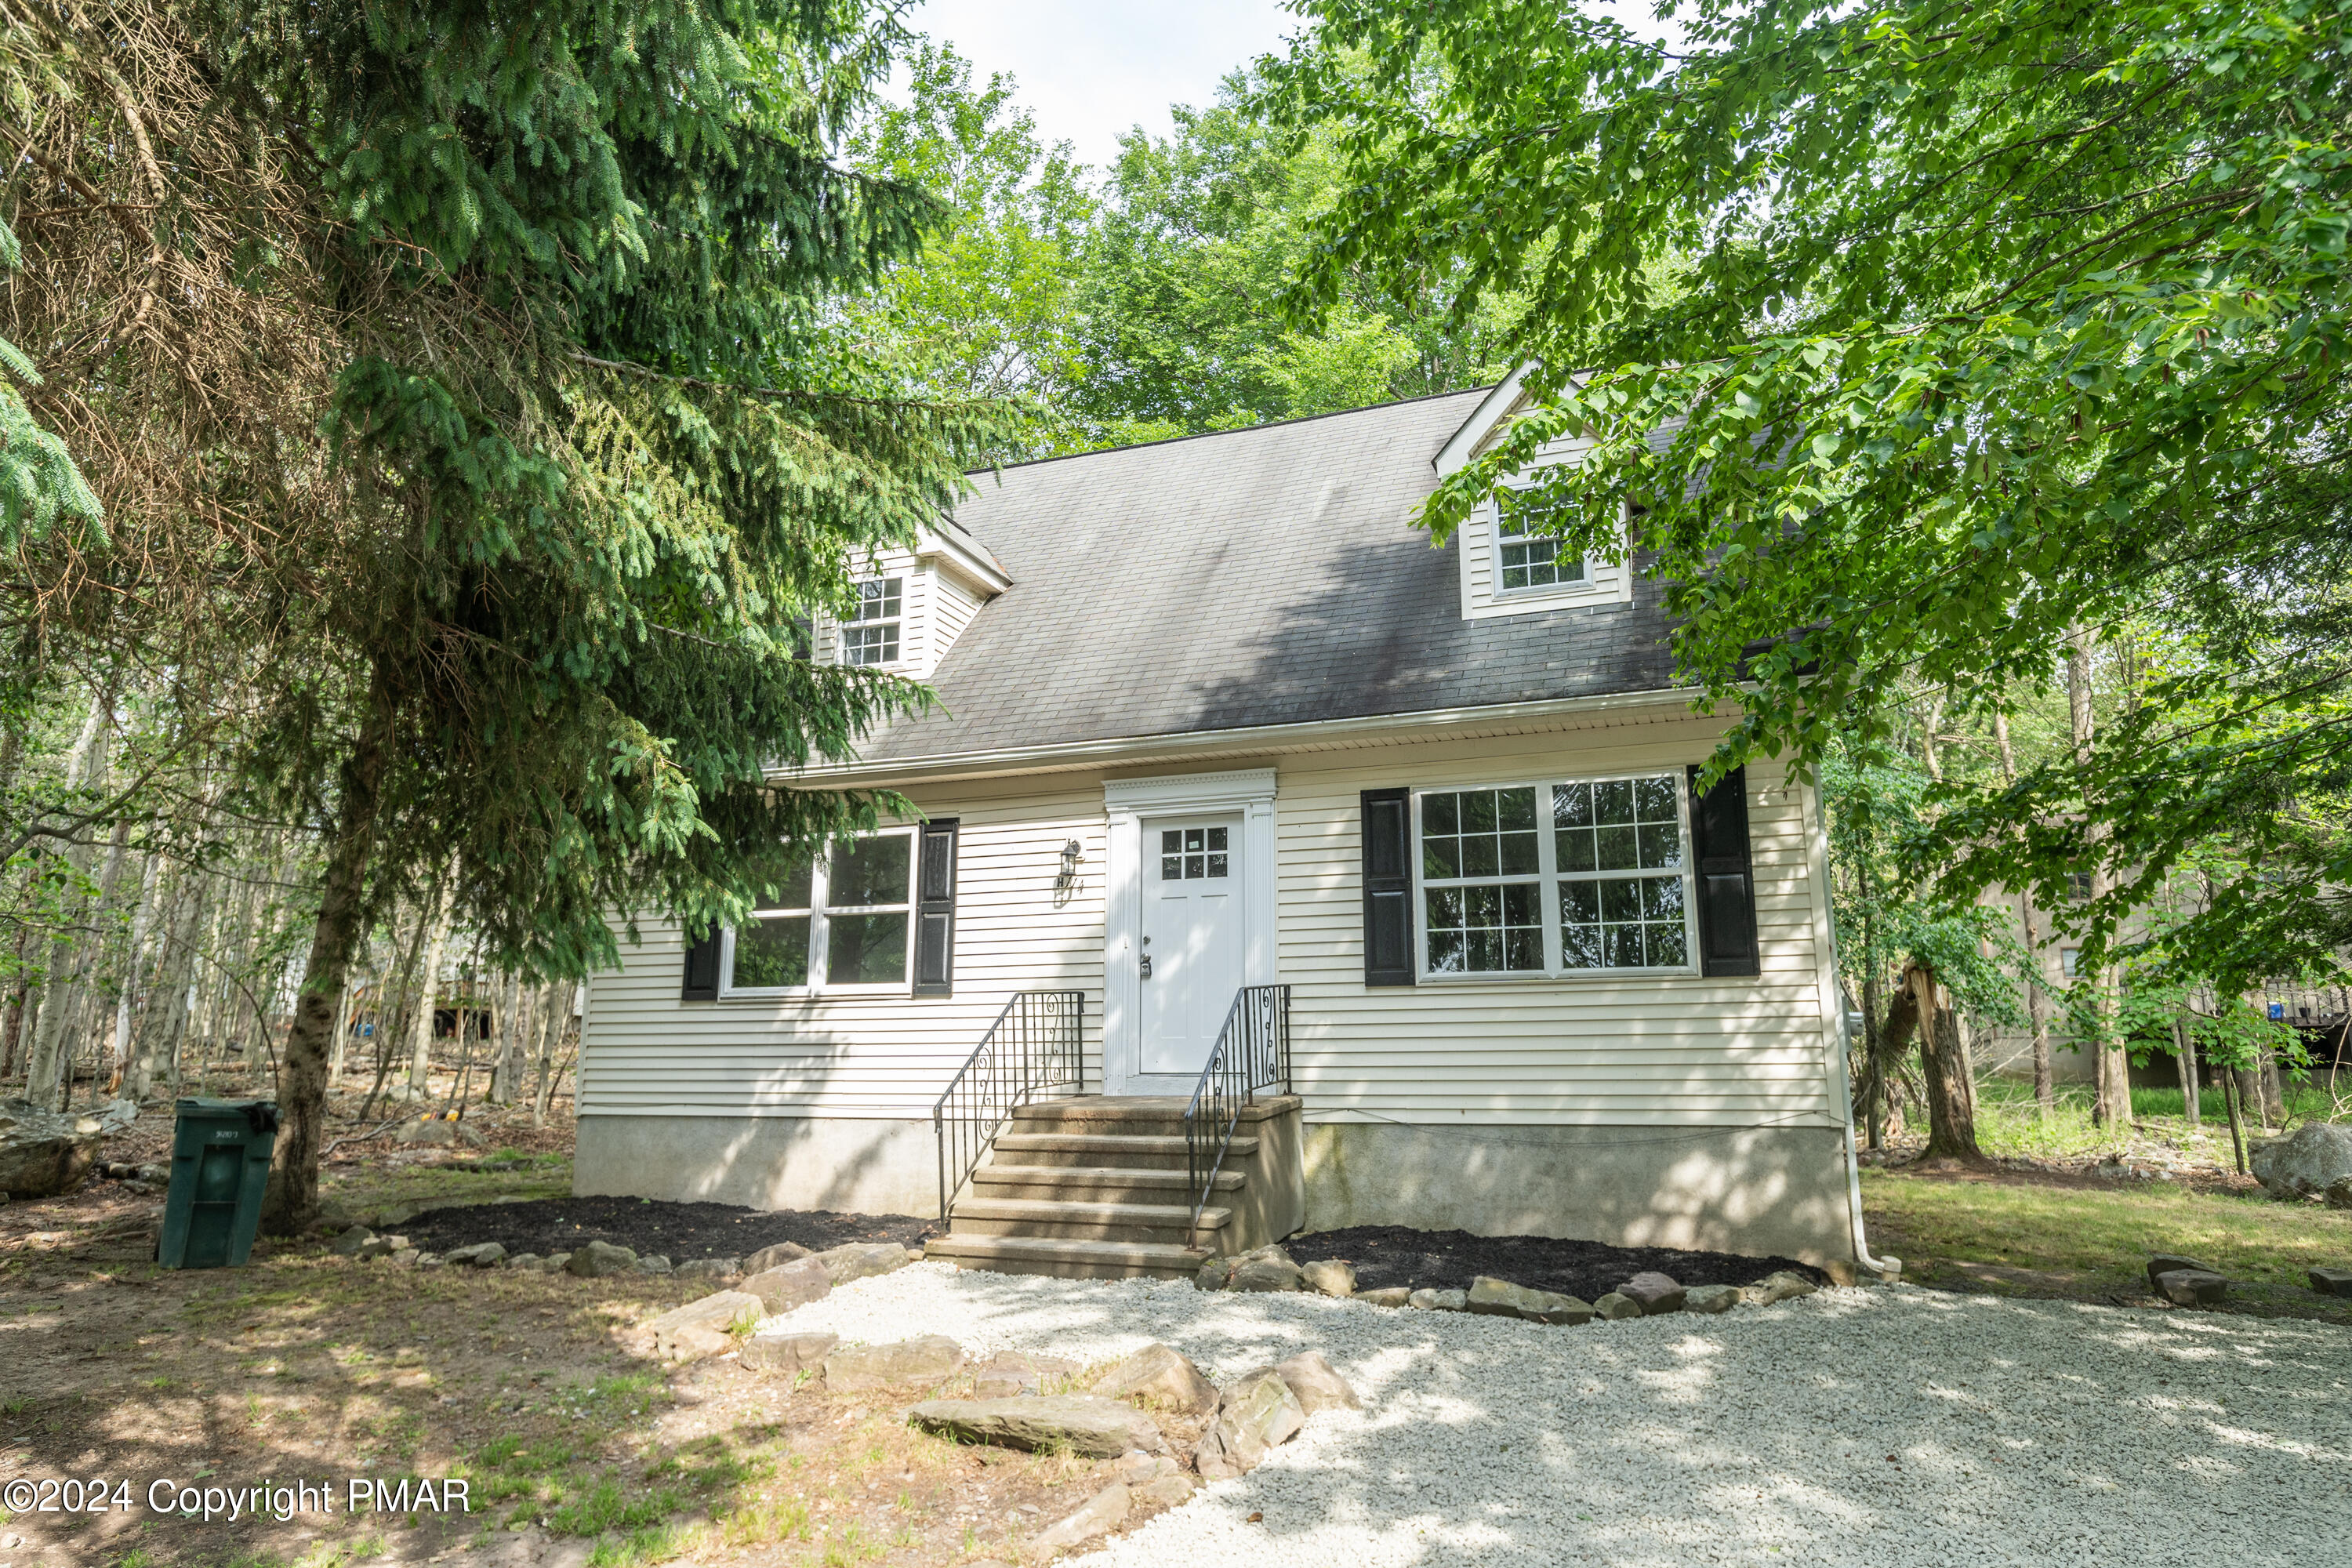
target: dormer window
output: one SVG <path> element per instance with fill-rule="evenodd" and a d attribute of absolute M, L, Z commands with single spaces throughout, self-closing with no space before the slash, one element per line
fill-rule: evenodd
<path fill-rule="evenodd" d="M 858 584 L 858 608 L 843 628 L 844 663 L 855 666 L 877 666 L 898 662 L 900 656 L 900 626 L 904 578 L 893 577 Z"/>
<path fill-rule="evenodd" d="M 1583 584 L 1587 576 L 1587 566 L 1582 555 L 1562 555 L 1559 540 L 1533 531 L 1539 507 L 1519 490 L 1507 488 L 1497 494 L 1496 548 L 1497 582 L 1500 592 L 1549 588 Z"/>

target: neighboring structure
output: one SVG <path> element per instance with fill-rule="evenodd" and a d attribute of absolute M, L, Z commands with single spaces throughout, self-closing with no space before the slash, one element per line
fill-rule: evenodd
<path fill-rule="evenodd" d="M 773 909 L 694 948 L 662 927 L 593 984 L 586 1016 L 575 1180 L 580 1191 L 871 1212 L 927 1213 L 955 1185 L 958 1234 L 934 1251 L 1081 1272 L 1165 1271 L 1259 1234 L 1373 1223 L 1851 1259 L 1858 1237 L 1823 837 L 1812 788 L 1759 765 L 1698 798 L 1689 782 L 1723 729 L 1675 688 L 1656 587 L 1627 568 L 1509 534 L 1490 505 L 1440 551 L 1409 520 L 1439 476 L 1468 460 L 1516 405 L 1505 387 L 1016 467 L 994 476 L 917 551 L 877 561 L 857 620 L 816 628 L 816 657 L 875 663 L 929 680 L 941 705 L 874 736 L 857 759 L 777 781 L 787 787 L 891 786 L 923 814 L 814 869 Z M 1009 1099 L 1058 1100 L 988 1147 Z M 1222 1038 L 1221 1076 L 1184 1119 Z M 989 1057 L 967 1064 L 1010 1005 Z"/>

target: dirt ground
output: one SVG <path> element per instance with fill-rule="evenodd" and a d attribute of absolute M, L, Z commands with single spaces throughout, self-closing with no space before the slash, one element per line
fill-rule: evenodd
<path fill-rule="evenodd" d="M 887 1241 L 916 1247 L 939 1229 L 934 1223 L 905 1216 L 877 1216 L 815 1211 L 776 1213 L 712 1203 L 652 1203 L 627 1197 L 564 1197 L 436 1210 L 403 1223 L 400 1231 L 426 1251 L 494 1241 L 511 1254 L 531 1253 L 545 1257 L 601 1240 L 677 1263 L 698 1258 L 740 1258 L 769 1246 L 790 1241 L 815 1251 L 856 1242 Z"/>
<path fill-rule="evenodd" d="M 1752 1283 L 1783 1268 L 1820 1282 L 1822 1275 L 1792 1259 L 1659 1248 L 1625 1248 L 1591 1242 L 1528 1237 L 1484 1237 L 1462 1231 L 1423 1232 L 1399 1226 L 1361 1226 L 1298 1236 L 1284 1245 L 1294 1259 L 1343 1258 L 1354 1264 L 1359 1288 L 1467 1289 L 1478 1276 L 1488 1275 L 1528 1287 L 1594 1300 L 1642 1271 L 1661 1271 L 1683 1285 Z"/>

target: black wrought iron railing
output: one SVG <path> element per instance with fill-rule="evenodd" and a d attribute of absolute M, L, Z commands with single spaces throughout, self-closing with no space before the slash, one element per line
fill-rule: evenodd
<path fill-rule="evenodd" d="M 1048 1094 L 1082 1092 L 1082 991 L 1033 991 L 1015 993 L 935 1104 L 933 1115 L 939 1151 L 940 1215 L 943 1223 L 949 1218 L 951 1202 L 987 1152 L 1004 1121 L 1020 1107 Z"/>
<path fill-rule="evenodd" d="M 1286 984 L 1244 986 L 1237 992 L 1217 1041 L 1187 1108 L 1184 1120 L 1189 1180 L 1194 1198 L 1187 1231 L 1196 1228 L 1244 1109 L 1261 1092 L 1288 1093 L 1290 1082 L 1289 1016 L 1290 989 Z"/>

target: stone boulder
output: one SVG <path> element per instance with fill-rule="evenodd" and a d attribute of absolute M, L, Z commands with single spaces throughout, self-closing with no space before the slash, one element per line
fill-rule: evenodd
<path fill-rule="evenodd" d="M 2249 1166 L 2252 1173 L 2275 1198 L 2293 1199 L 2324 1194 L 2334 1183 L 2352 1174 L 2352 1124 L 2309 1122 L 2283 1138 L 2261 1141 L 2249 1151 Z"/>
<path fill-rule="evenodd" d="M 2327 1207 L 2341 1210 L 2352 1210 L 2352 1174 L 2336 1179 L 2326 1187 L 2323 1195 Z"/>
<path fill-rule="evenodd" d="M 2158 1294 L 2167 1300 L 2179 1306 L 2212 1306 L 2221 1304 L 2226 1296 L 2227 1279 L 2218 1273 L 2196 1269 L 2174 1269 L 2158 1275 L 2156 1283 Z"/>
<path fill-rule="evenodd" d="M 1293 1356 L 1277 1364 L 1275 1370 L 1296 1397 L 1305 1414 L 1311 1415 L 1326 1409 L 1361 1408 L 1361 1401 L 1353 1389 L 1320 1352 L 1309 1351 Z"/>
<path fill-rule="evenodd" d="M 1194 1279 L 1195 1289 L 1205 1291 L 1220 1291 L 1228 1288 L 1236 1259 L 1227 1257 L 1213 1257 L 1203 1262 Z"/>
<path fill-rule="evenodd" d="M 542 1266 L 545 1261 L 539 1254 L 526 1252 L 508 1255 L 505 1266 L 511 1269 L 538 1272 L 544 1271 Z"/>
<path fill-rule="evenodd" d="M 97 1166 L 100 1143 L 107 1130 L 98 1116 L 51 1112 L 22 1100 L 0 1101 L 0 1190 L 12 1198 L 40 1198 L 70 1193 L 79 1188 Z"/>
<path fill-rule="evenodd" d="M 2306 1271 L 2311 1289 L 2319 1293 L 2343 1299 L 2352 1299 L 2352 1268 L 2327 1267 L 2312 1267 Z"/>
<path fill-rule="evenodd" d="M 2146 1266 L 2146 1273 L 2151 1291 L 2160 1293 L 2158 1280 L 2162 1274 L 2180 1270 L 2191 1270 L 2204 1272 L 2217 1272 L 2210 1263 L 2188 1256 L 2165 1253 L 2150 1255 Z"/>
<path fill-rule="evenodd" d="M 877 1277 L 907 1267 L 910 1260 L 906 1248 L 894 1243 L 855 1243 L 809 1255 L 808 1260 L 819 1264 L 834 1289 L 864 1278 Z"/>
<path fill-rule="evenodd" d="M 908 1418 L 920 1428 L 951 1435 L 960 1440 L 1028 1450 L 1061 1447 L 1086 1458 L 1114 1458 L 1136 1448 L 1153 1453 L 1165 1451 L 1165 1441 L 1149 1415 L 1119 1401 L 1097 1396 L 1059 1395 L 984 1400 L 933 1400 L 916 1405 Z"/>
<path fill-rule="evenodd" d="M 1278 1247 L 1267 1247 L 1241 1258 L 1233 1268 L 1229 1282 L 1230 1289 L 1245 1292 L 1300 1292 L 1308 1289 L 1301 1268 Z"/>
<path fill-rule="evenodd" d="M 1424 1312 L 1467 1312 L 1470 1309 L 1470 1292 L 1466 1290 L 1423 1290 L 1415 1291 L 1405 1299 L 1405 1305 Z"/>
<path fill-rule="evenodd" d="M 573 1254 L 570 1252 L 558 1252 L 541 1259 L 538 1266 L 540 1271 L 550 1274 L 569 1272 L 569 1265 Z"/>
<path fill-rule="evenodd" d="M 1007 1352 L 999 1353 L 973 1370 L 972 1398 L 988 1399 L 1042 1394 L 1048 1380 L 1066 1380 L 1081 1370 L 1076 1363 L 1057 1358 Z"/>
<path fill-rule="evenodd" d="M 1353 1300 L 1379 1307 L 1392 1309 L 1408 1308 L 1412 1292 L 1408 1287 L 1386 1287 L 1360 1292 Z"/>
<path fill-rule="evenodd" d="M 964 1352 L 959 1343 L 944 1336 L 928 1335 L 902 1342 L 836 1350 L 824 1358 L 824 1386 L 829 1394 L 903 1386 L 935 1385 L 951 1376 L 964 1363 Z"/>
<path fill-rule="evenodd" d="M 1685 1288 L 1670 1277 L 1657 1271 L 1642 1271 L 1619 1287 L 1616 1293 L 1637 1302 L 1645 1316 L 1661 1315 L 1682 1310 L 1686 1299 Z"/>
<path fill-rule="evenodd" d="M 591 1240 L 570 1254 L 565 1267 L 567 1273 L 583 1278 L 601 1278 L 635 1272 L 638 1259 L 633 1249 L 606 1243 L 600 1240 Z"/>
<path fill-rule="evenodd" d="M 635 1260 L 635 1268 L 638 1273 L 652 1276 L 669 1276 L 673 1271 L 671 1260 L 665 1255 L 640 1255 Z"/>
<path fill-rule="evenodd" d="M 330 1247 L 330 1252 L 336 1256 L 350 1258 L 356 1257 L 367 1244 L 375 1239 L 375 1233 L 362 1225 L 353 1225 L 339 1234 Z"/>
<path fill-rule="evenodd" d="M 469 1267 L 480 1268 L 497 1268 L 505 1260 L 507 1254 L 503 1245 L 493 1241 L 459 1247 L 446 1250 L 442 1256 L 446 1263 L 454 1267 Z"/>
<path fill-rule="evenodd" d="M 732 1280 L 743 1272 L 740 1259 L 732 1258 L 688 1259 L 677 1264 L 672 1271 L 675 1277 L 683 1279 Z"/>
<path fill-rule="evenodd" d="M 740 1260 L 740 1271 L 747 1275 L 757 1274 L 812 1255 L 812 1249 L 791 1242 L 783 1242 L 762 1247 Z"/>
<path fill-rule="evenodd" d="M 1684 1310 L 1691 1313 L 1714 1314 L 1725 1312 L 1740 1301 L 1743 1293 L 1739 1288 L 1725 1285 L 1704 1285 L 1687 1288 Z"/>
<path fill-rule="evenodd" d="M 373 1235 L 356 1247 L 352 1255 L 356 1261 L 367 1261 L 381 1258 L 394 1257 L 411 1248 L 410 1238 L 397 1235 Z"/>
<path fill-rule="evenodd" d="M 781 1314 L 827 1296 L 833 1285 L 823 1265 L 813 1257 L 798 1259 L 750 1275 L 740 1282 L 737 1288 L 760 1297 L 771 1315 Z"/>
<path fill-rule="evenodd" d="M 1491 1277 L 1477 1277 L 1466 1297 L 1466 1310 L 1476 1314 L 1517 1317 L 1528 1321 L 1573 1325 L 1591 1321 L 1595 1309 L 1580 1299 L 1527 1288 Z"/>
<path fill-rule="evenodd" d="M 1195 1450 L 1196 1468 L 1204 1479 L 1223 1479 L 1241 1475 L 1255 1468 L 1272 1448 L 1294 1436 L 1304 1426 L 1306 1413 L 1296 1394 L 1275 1368 L 1267 1367 L 1243 1375 L 1223 1392 L 1215 1419 L 1203 1434 Z"/>
<path fill-rule="evenodd" d="M 817 1365 L 839 1345 L 838 1335 L 825 1331 L 770 1331 L 752 1334 L 742 1342 L 739 1364 L 754 1370 L 793 1373 Z"/>
<path fill-rule="evenodd" d="M 1605 1321 L 1621 1321 L 1643 1316 L 1643 1310 L 1639 1302 L 1619 1292 L 1612 1291 L 1601 1296 L 1594 1304 L 1596 1314 Z"/>
<path fill-rule="evenodd" d="M 1145 1346 L 1115 1365 L 1093 1386 L 1096 1395 L 1129 1400 L 1148 1407 L 1202 1416 L 1217 1408 L 1219 1392 L 1188 1358 L 1162 1343 Z"/>
<path fill-rule="evenodd" d="M 1351 1264 L 1344 1259 L 1320 1259 L 1303 1265 L 1300 1268 L 1302 1279 L 1307 1288 L 1324 1296 L 1342 1299 L 1353 1297 L 1356 1288 L 1356 1275 Z"/>
<path fill-rule="evenodd" d="M 1180 1471 L 1157 1477 L 1134 1489 L 1135 1499 L 1149 1506 L 1169 1508 L 1180 1506 L 1190 1500 L 1195 1491 L 1195 1485 L 1192 1479 Z"/>
<path fill-rule="evenodd" d="M 763 1314 L 760 1299 L 746 1292 L 721 1290 L 659 1315 L 647 1325 L 656 1356 L 667 1361 L 686 1362 L 724 1352 L 735 1347 L 731 1331 L 737 1323 L 755 1321 Z"/>
<path fill-rule="evenodd" d="M 1806 1278 L 1792 1271 L 1781 1270 L 1769 1275 L 1765 1280 L 1742 1288 L 1742 1299 L 1747 1304 L 1769 1305 L 1780 1301 L 1816 1293 L 1818 1287 Z"/>
<path fill-rule="evenodd" d="M 1071 1514 L 1043 1531 L 1031 1542 L 1032 1552 L 1040 1557 L 1049 1556 L 1104 1534 L 1124 1521 L 1133 1502 L 1128 1486 L 1114 1481 Z"/>

